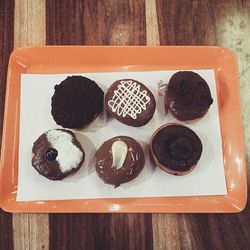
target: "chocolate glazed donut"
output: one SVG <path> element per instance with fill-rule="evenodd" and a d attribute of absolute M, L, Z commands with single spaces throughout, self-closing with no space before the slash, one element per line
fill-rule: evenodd
<path fill-rule="evenodd" d="M 154 96 L 150 90 L 146 86 L 140 82 L 136 80 L 130 79 L 122 79 L 114 82 L 109 88 L 105 96 L 105 106 L 108 113 L 115 118 L 121 122 L 125 124 L 130 126 L 137 127 L 143 126 L 149 122 L 152 118 L 156 108 L 156 102 Z"/>
<path fill-rule="evenodd" d="M 179 71 L 172 76 L 168 84 L 167 89 L 165 95 L 165 105 L 166 109 L 170 111 L 173 116 L 182 121 L 194 120 L 202 117 L 206 114 L 210 106 L 213 102 L 208 84 L 206 82 L 200 75 L 191 71 Z"/>
<path fill-rule="evenodd" d="M 71 131 L 62 129 L 52 129 L 40 135 L 38 139 L 34 142 L 32 150 L 32 165 L 37 172 L 41 175 L 51 180 L 61 180 L 74 173 L 78 171 L 81 167 L 85 159 L 85 153 L 80 143 L 76 138 L 76 137 Z"/>
<path fill-rule="evenodd" d="M 184 126 L 180 125 L 173 124 L 169 124 L 161 127 L 157 130 L 152 137 L 151 142 L 151 153 L 152 157 L 156 164 L 158 166 L 167 173 L 175 175 L 184 175 L 189 173 L 193 170 L 200 158 L 202 153 L 202 145 L 201 141 L 194 131 Z"/>
<path fill-rule="evenodd" d="M 118 136 L 108 140 L 103 143 L 96 153 L 96 171 L 98 175 L 105 183 L 110 184 L 117 188 L 120 184 L 128 182 L 132 180 L 138 176 L 144 167 L 145 161 L 143 150 L 141 146 L 137 141 L 130 137 L 126 136 Z"/>

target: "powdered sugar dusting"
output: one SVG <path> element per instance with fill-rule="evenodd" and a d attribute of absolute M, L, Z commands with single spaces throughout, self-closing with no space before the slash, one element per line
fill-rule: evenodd
<path fill-rule="evenodd" d="M 72 135 L 66 132 L 59 130 L 51 130 L 46 133 L 47 140 L 51 145 L 51 146 L 57 150 L 58 154 L 56 160 L 59 164 L 59 166 L 62 172 L 67 172 L 74 168 L 76 168 L 82 159 L 83 158 L 83 154 L 79 148 L 71 142 L 73 138 Z"/>

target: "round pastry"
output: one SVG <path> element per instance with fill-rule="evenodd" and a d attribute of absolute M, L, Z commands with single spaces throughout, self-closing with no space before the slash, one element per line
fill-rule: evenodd
<path fill-rule="evenodd" d="M 51 180 L 61 180 L 80 169 L 83 163 L 85 158 L 85 154 L 83 149 L 79 142 L 71 131 L 67 130 L 59 129 L 53 129 L 55 130 L 50 130 L 44 133 L 34 142 L 32 150 L 32 166 L 36 169 L 38 173 Z"/>
<path fill-rule="evenodd" d="M 145 163 L 145 160 L 143 150 L 141 146 L 137 141 L 130 137 L 124 136 L 117 136 L 103 143 L 96 153 L 96 171 L 99 176 L 105 183 L 113 185 L 116 187 L 120 186 L 120 184 L 128 182 L 137 177 L 143 168 Z"/>
<path fill-rule="evenodd" d="M 130 126 L 137 127 L 142 126 L 149 122 L 153 115 L 155 111 L 156 105 L 155 99 L 153 95 L 149 89 L 144 85 L 136 80 L 130 79 L 125 79 L 121 80 L 118 80 L 113 83 L 108 90 L 105 96 L 105 106 L 108 112 L 118 120 L 123 123 Z"/>
<path fill-rule="evenodd" d="M 202 145 L 201 141 L 194 131 L 184 126 L 180 125 L 171 124 L 167 124 L 160 127 L 152 136 L 150 148 L 152 157 L 156 164 L 158 166 L 167 173 L 175 175 L 184 175 L 189 173 L 193 170 L 200 158 L 202 153 Z"/>
<path fill-rule="evenodd" d="M 81 128 L 93 121 L 103 109 L 103 104 L 104 94 L 101 88 L 93 81 L 85 77 L 79 76 L 72 76 L 68 77 L 58 85 L 54 87 L 55 90 L 51 100 L 52 104 L 51 103 L 52 108 L 51 113 L 53 117 L 57 124 L 62 126 L 66 128 Z"/>
<path fill-rule="evenodd" d="M 184 121 L 192 120 L 200 118 L 204 116 L 207 112 L 210 106 L 213 102 L 208 84 L 206 82 L 200 75 L 191 71 L 179 71 L 172 76 L 168 84 L 167 89 L 165 93 L 165 105 L 166 109 L 170 111 L 173 116 L 179 120 Z"/>

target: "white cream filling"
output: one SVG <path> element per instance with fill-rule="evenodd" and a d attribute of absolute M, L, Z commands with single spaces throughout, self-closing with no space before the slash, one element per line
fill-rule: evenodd
<path fill-rule="evenodd" d="M 51 130 L 46 133 L 46 136 L 48 141 L 51 145 L 51 147 L 56 149 L 58 153 L 56 160 L 59 164 L 59 167 L 62 172 L 67 172 L 74 168 L 76 168 L 82 159 L 83 158 L 83 154 L 81 150 L 75 145 L 72 142 L 73 137 L 70 134 L 60 130 Z"/>

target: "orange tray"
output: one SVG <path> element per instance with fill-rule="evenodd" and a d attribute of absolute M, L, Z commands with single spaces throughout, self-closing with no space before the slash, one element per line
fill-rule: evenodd
<path fill-rule="evenodd" d="M 6 92 L 4 121 L 0 173 L 0 208 L 10 212 L 110 212 L 125 212 L 190 213 L 211 213 L 238 212 L 244 209 L 247 199 L 247 187 L 242 125 L 240 105 L 239 84 L 236 59 L 234 53 L 227 49 L 216 47 L 184 47 L 180 46 L 166 47 L 157 47 L 131 46 L 127 47 L 85 46 L 47 46 L 43 47 L 20 48 L 13 51 L 10 58 L 8 72 Z M 224 163 L 228 195 L 219 196 L 175 197 L 148 198 L 90 199 L 58 201 L 20 202 L 16 201 L 18 167 L 19 130 L 20 108 L 20 77 L 22 73 L 63 73 L 86 72 L 130 71 L 184 69 L 209 69 L 214 68 L 216 77 L 220 121 L 222 137 Z"/>

